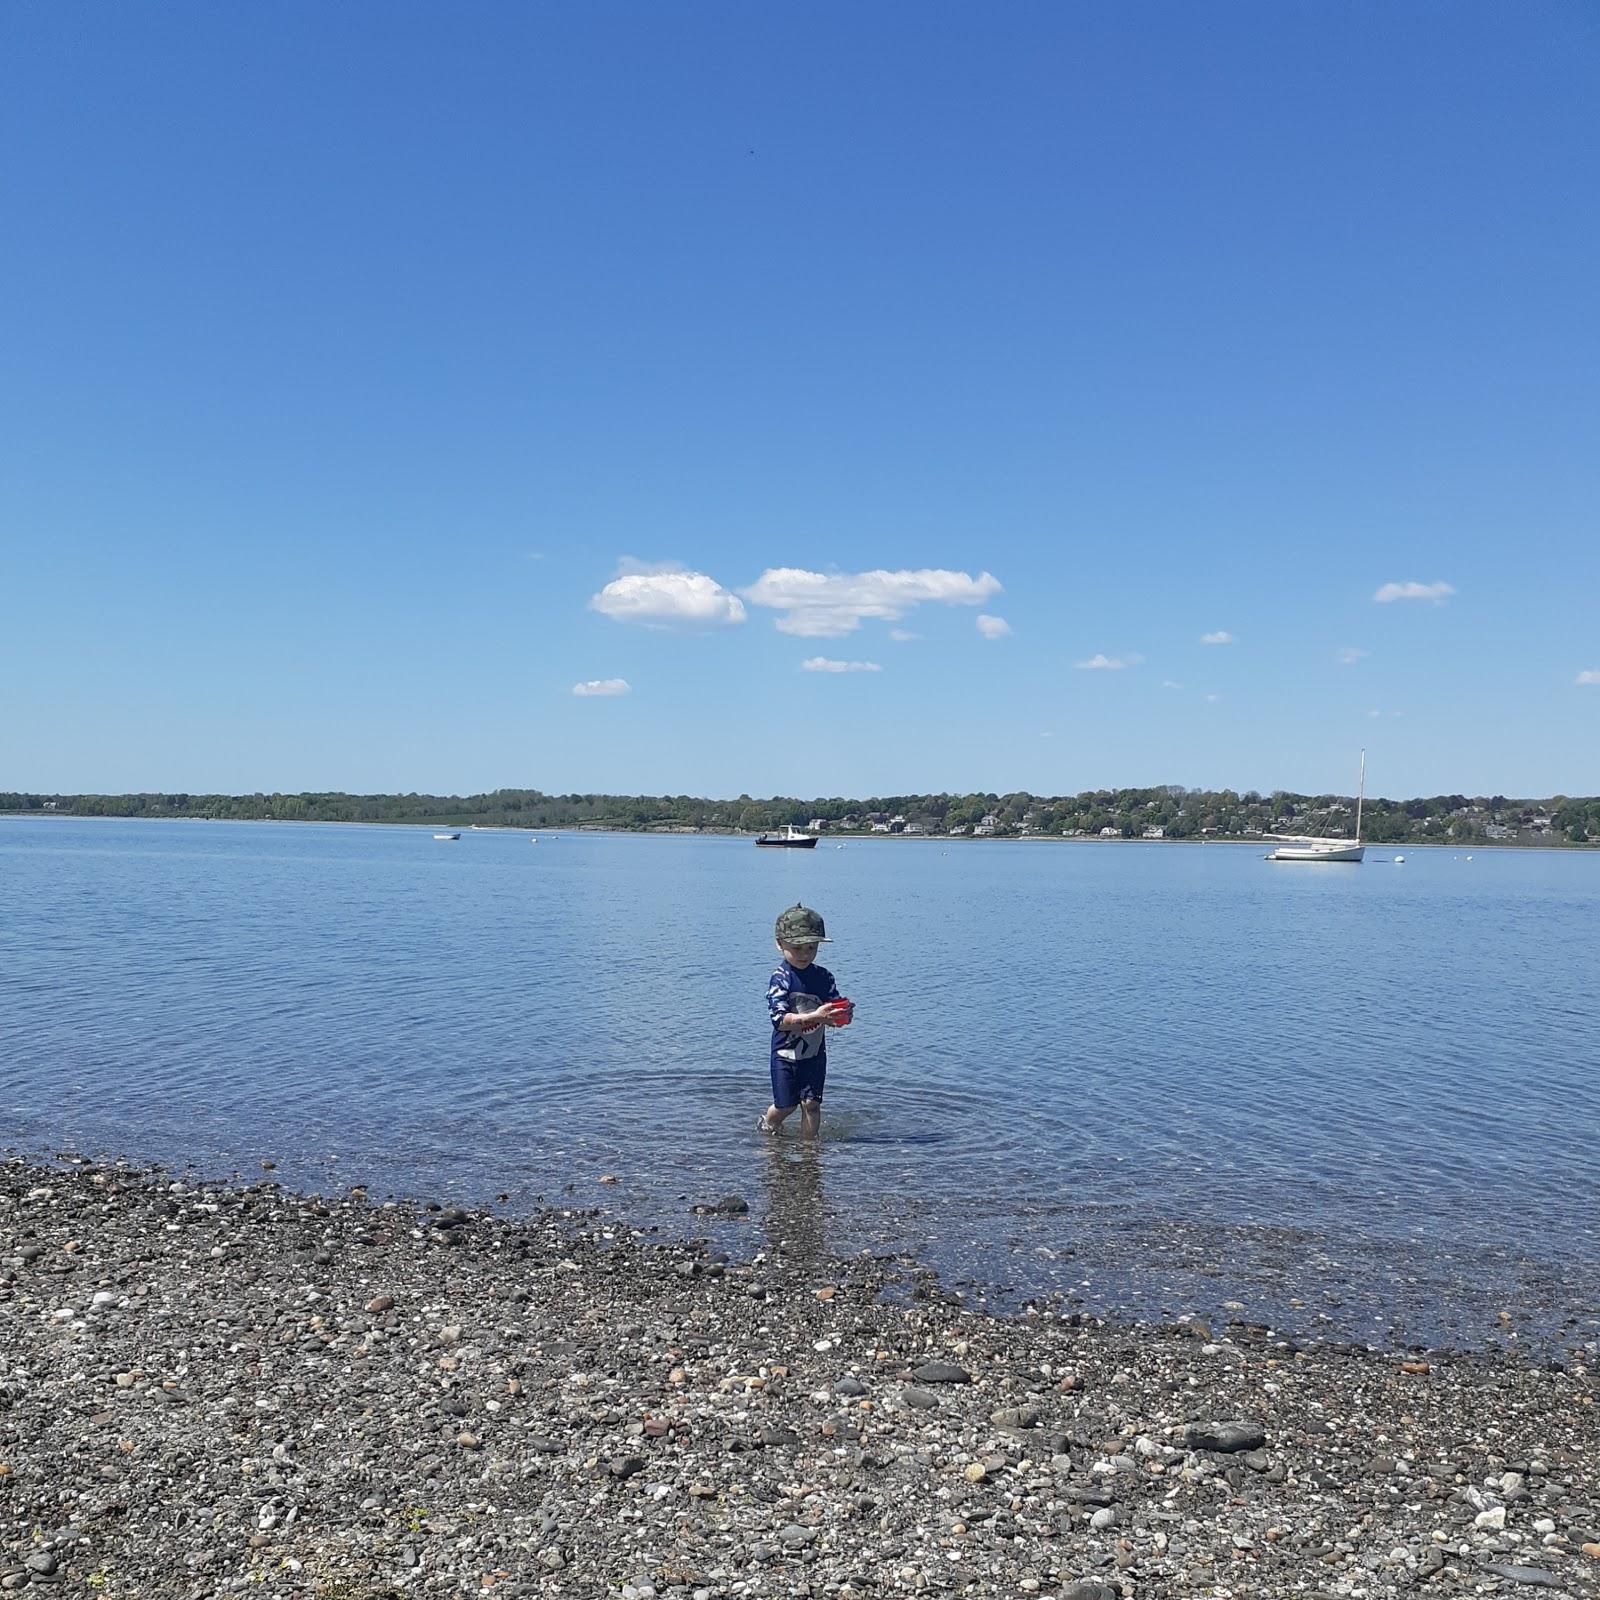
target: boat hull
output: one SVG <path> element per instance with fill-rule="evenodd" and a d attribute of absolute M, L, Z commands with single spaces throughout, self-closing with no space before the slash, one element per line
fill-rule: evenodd
<path fill-rule="evenodd" d="M 1275 861 L 1360 864 L 1364 856 L 1364 844 L 1321 849 L 1313 847 L 1280 847 L 1267 855 L 1266 860 Z"/>
<path fill-rule="evenodd" d="M 814 849 L 818 842 L 816 838 L 794 839 L 758 837 L 756 841 L 757 847 L 766 848 L 807 849 Z"/>

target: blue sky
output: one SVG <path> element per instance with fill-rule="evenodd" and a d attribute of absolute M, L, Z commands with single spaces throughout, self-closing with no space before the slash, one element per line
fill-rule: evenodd
<path fill-rule="evenodd" d="M 505 4 L 32 4 L 0 16 L 0 185 L 0 789 L 600 790 L 819 795 L 1149 783 L 1348 790 L 1363 745 L 1376 792 L 1600 792 L 1600 539 L 1597 535 L 1600 18 L 1576 4 Z"/>

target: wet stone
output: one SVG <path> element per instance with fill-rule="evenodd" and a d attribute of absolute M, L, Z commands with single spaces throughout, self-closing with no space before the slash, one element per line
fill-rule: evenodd
<path fill-rule="evenodd" d="M 970 1373 L 963 1368 L 949 1363 L 935 1361 L 924 1363 L 912 1369 L 911 1376 L 919 1384 L 967 1384 L 972 1381 Z"/>
<path fill-rule="evenodd" d="M 1266 1444 L 1266 1431 L 1257 1423 L 1242 1421 L 1221 1421 L 1217 1422 L 1190 1424 L 1186 1431 L 1186 1441 L 1190 1449 L 1226 1453 L 1256 1450 Z"/>
<path fill-rule="evenodd" d="M 1535 1587 L 1564 1588 L 1568 1585 L 1563 1578 L 1546 1569 L 1529 1565 L 1503 1562 L 1482 1562 L 1482 1570 L 1491 1575 L 1508 1581 Z"/>

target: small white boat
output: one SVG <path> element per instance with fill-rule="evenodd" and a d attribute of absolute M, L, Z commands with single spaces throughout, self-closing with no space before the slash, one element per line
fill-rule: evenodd
<path fill-rule="evenodd" d="M 1340 845 L 1332 841 L 1308 840 L 1280 846 L 1263 859 L 1271 861 L 1287 861 L 1345 863 L 1360 863 L 1364 857 L 1364 846 L 1359 844 Z"/>
<path fill-rule="evenodd" d="M 1362 750 L 1354 842 L 1331 839 L 1300 839 L 1281 845 L 1264 858 L 1269 861 L 1358 864 L 1364 859 L 1364 846 L 1361 842 L 1361 827 L 1364 786 L 1365 756 Z"/>
<path fill-rule="evenodd" d="M 1406 859 L 1404 855 L 1398 855 L 1393 858 L 1395 864 L 1404 864 Z"/>
<path fill-rule="evenodd" d="M 458 831 L 453 832 L 439 832 L 434 834 L 433 837 L 436 841 L 459 841 L 463 835 Z"/>

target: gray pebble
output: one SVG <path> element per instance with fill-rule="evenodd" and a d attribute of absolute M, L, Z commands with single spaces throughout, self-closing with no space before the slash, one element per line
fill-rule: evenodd
<path fill-rule="evenodd" d="M 1257 1449 L 1266 1443 L 1266 1432 L 1258 1423 L 1243 1421 L 1222 1421 L 1218 1422 L 1190 1424 L 1186 1431 L 1186 1441 L 1190 1449 L 1227 1453 Z"/>
<path fill-rule="evenodd" d="M 971 1382 L 971 1374 L 963 1368 L 949 1363 L 935 1361 L 924 1363 L 912 1369 L 911 1376 L 920 1384 L 967 1384 Z"/>

